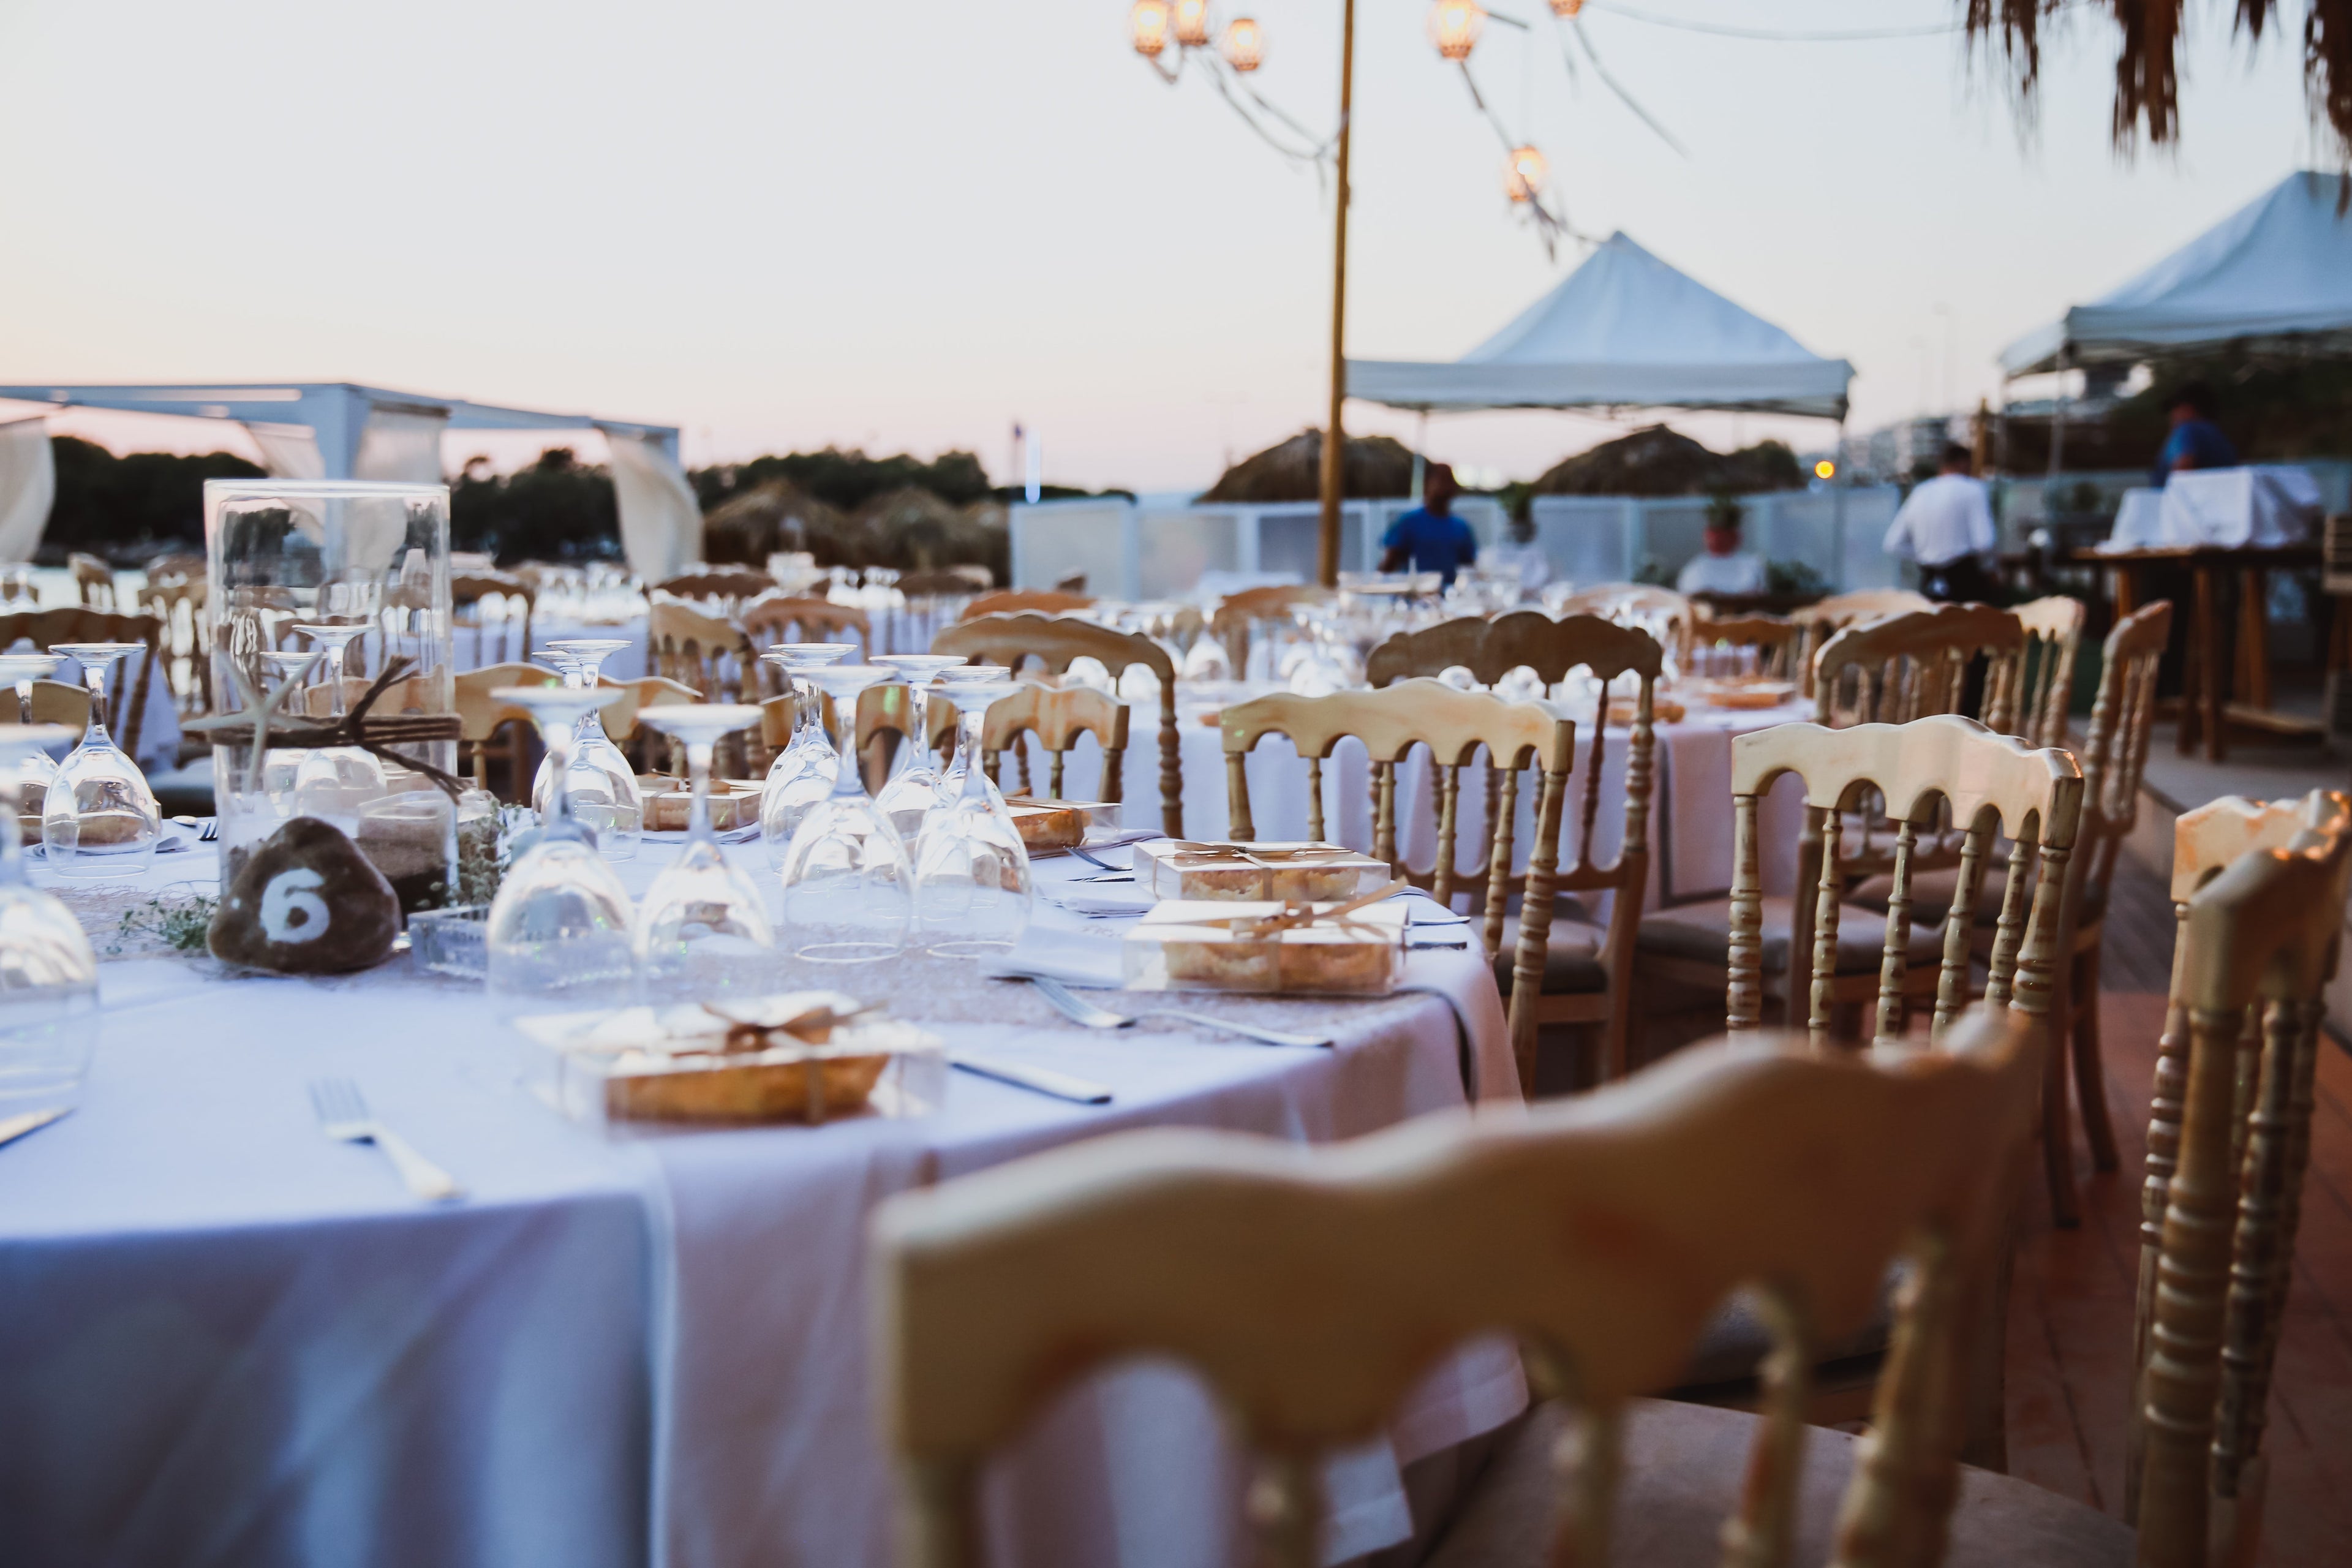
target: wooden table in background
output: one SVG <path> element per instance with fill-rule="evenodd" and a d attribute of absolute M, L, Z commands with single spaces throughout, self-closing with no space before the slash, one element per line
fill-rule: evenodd
<path fill-rule="evenodd" d="M 2267 574 L 2272 570 L 2318 567 L 2321 552 L 2316 544 L 2268 547 L 2167 547 L 2074 554 L 2071 563 L 2106 568 L 2112 573 L 2114 614 L 2120 620 L 2147 601 L 2140 586 L 2140 568 L 2151 565 L 2186 566 L 2192 574 L 2190 604 L 2179 607 L 2186 636 L 2178 732 L 2178 752 L 2189 754 L 2201 737 L 2208 760 L 2218 762 L 2227 757 L 2227 724 L 2234 723 L 2278 735 L 2319 734 L 2319 722 L 2273 711 L 2267 637 Z M 2240 574 L 2239 616 L 2229 637 L 2217 625 L 2216 583 L 2225 571 Z"/>

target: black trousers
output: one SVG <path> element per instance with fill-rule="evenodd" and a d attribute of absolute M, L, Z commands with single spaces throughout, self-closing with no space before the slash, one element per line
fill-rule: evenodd
<path fill-rule="evenodd" d="M 1945 564 L 1921 567 L 1920 593 L 1937 603 L 1998 603 L 2000 585 L 1977 557 L 1968 556 Z"/>

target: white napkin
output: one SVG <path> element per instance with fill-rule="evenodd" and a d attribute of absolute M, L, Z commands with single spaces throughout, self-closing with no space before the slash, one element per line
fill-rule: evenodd
<path fill-rule="evenodd" d="M 1058 931 L 1032 924 L 1011 953 L 982 961 L 982 972 L 993 977 L 1048 977 L 1071 985 L 1094 988 L 1117 988 L 1123 984 L 1121 946 L 1118 937 L 1085 931 Z"/>

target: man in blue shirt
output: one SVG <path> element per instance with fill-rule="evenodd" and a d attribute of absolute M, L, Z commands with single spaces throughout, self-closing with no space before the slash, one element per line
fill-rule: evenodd
<path fill-rule="evenodd" d="M 1423 506 L 1399 516 L 1384 535 L 1381 572 L 1393 574 L 1409 568 L 1417 573 L 1438 573 L 1444 585 L 1451 587 L 1460 568 L 1475 563 L 1476 542 L 1468 525 L 1450 511 L 1457 488 L 1450 465 L 1432 464 L 1425 470 Z"/>
<path fill-rule="evenodd" d="M 2156 488 L 2162 488 L 2172 472 L 2187 469 L 2227 468 L 2238 466 L 2240 460 L 2232 444 L 2211 417 L 2212 393 L 2202 382 L 2186 384 L 2173 398 L 2169 410 L 2171 429 L 2162 447 L 2151 479 Z"/>

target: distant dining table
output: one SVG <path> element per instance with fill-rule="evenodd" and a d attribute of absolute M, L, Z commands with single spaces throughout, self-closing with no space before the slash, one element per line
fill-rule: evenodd
<path fill-rule="evenodd" d="M 80 1109 L 0 1152 L 0 1555 L 12 1564 L 269 1565 L 339 1561 L 581 1568 L 889 1563 L 893 1483 L 869 1388 L 866 1217 L 884 1196 L 1110 1130 L 1163 1123 L 1234 1129 L 1304 1143 L 1356 1135 L 1423 1113 L 1518 1096 L 1501 1004 L 1476 941 L 1425 898 L 1414 902 L 1436 933 L 1408 954 L 1403 992 L 1377 1001 L 1205 997 L 1202 1009 L 1332 1036 L 1331 1047 L 1270 1047 L 1158 1021 L 1109 1035 L 1072 1026 L 1020 981 L 984 978 L 971 962 L 919 957 L 858 968 L 779 963 L 778 987 L 821 985 L 877 997 L 962 1050 L 1100 1082 L 1111 1102 L 1083 1106 L 958 1071 L 931 1115 L 738 1129 L 608 1131 L 567 1121 L 534 1094 L 518 1066 L 523 1045 L 478 984 L 418 971 L 405 954 L 375 972 L 328 981 L 240 974 L 134 940 L 102 966 L 102 1032 Z M 1231 1560 L 1240 1466 L 1200 1387 L 1171 1370 L 1142 1366 L 1097 1380 L 1050 1411 L 994 1482 L 991 1526 L 1009 1561 L 1202 1567 Z M 1477 1343 L 1440 1363 L 1391 1428 L 1327 1466 L 1333 1562 L 1402 1541 L 1412 1528 L 1402 1470 L 1510 1420 L 1527 1398 L 1515 1348 Z M 307 1086 L 350 1078 L 376 1113 L 464 1184 L 462 1201 L 428 1205 L 407 1195 L 381 1153 L 321 1135 Z M 1034 942 L 1079 974 L 1115 975 L 1121 922 L 1066 909 L 1087 865 L 1041 859 Z M 166 853 L 140 885 L 67 894 L 104 948 L 143 899 L 213 886 L 214 845 Z M 640 893 L 677 845 L 651 837 L 618 869 Z M 777 879 L 756 842 L 729 850 L 780 906 Z"/>

